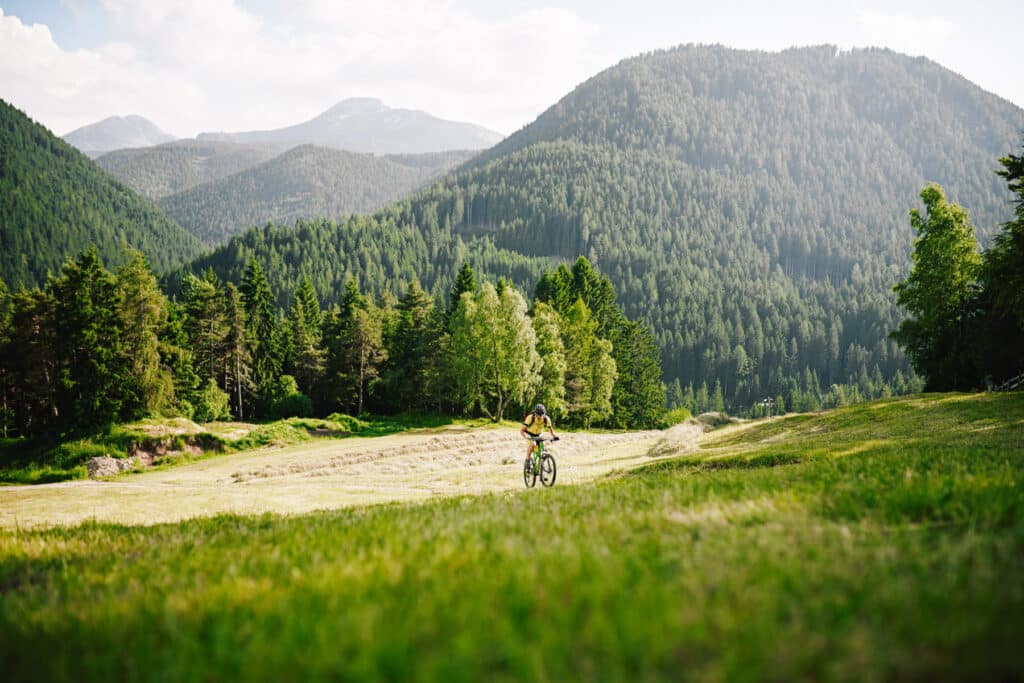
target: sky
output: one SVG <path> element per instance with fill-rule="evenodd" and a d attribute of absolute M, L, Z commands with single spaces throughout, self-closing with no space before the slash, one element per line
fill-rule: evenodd
<path fill-rule="evenodd" d="M 867 0 L 855 3 L 826 0 L 609 1 L 570 0 L 554 3 L 529 0 L 371 0 L 356 3 L 343 0 L 0 0 L 0 96 L 60 135 L 109 116 L 139 114 L 176 136 L 190 137 L 204 131 L 234 131 L 275 128 L 307 120 L 347 97 L 376 97 L 393 107 L 420 109 L 446 119 L 474 122 L 507 135 L 526 125 L 587 78 L 629 56 L 686 43 L 720 44 L 743 49 L 778 50 L 794 46 L 833 44 L 843 48 L 878 46 L 933 60 L 1024 108 L 1024 80 L 1019 73 L 1020 26 L 1024 26 L 1024 3 L 1019 0 Z"/>

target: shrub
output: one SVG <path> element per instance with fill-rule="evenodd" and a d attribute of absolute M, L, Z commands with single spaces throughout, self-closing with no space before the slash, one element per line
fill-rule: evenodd
<path fill-rule="evenodd" d="M 231 416 L 229 406 L 230 397 L 215 384 L 214 379 L 210 379 L 205 387 L 197 396 L 192 418 L 197 422 L 209 422 L 221 420 L 229 420 Z"/>

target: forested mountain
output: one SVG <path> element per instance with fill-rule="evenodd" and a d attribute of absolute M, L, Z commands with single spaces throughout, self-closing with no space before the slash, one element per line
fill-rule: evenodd
<path fill-rule="evenodd" d="M 284 304 L 301 276 L 309 276 L 324 298 L 337 301 L 345 276 L 356 275 L 364 289 L 378 293 L 415 274 L 438 296 L 447 291 L 460 261 L 467 256 L 478 270 L 528 287 L 544 268 L 583 253 L 611 279 L 628 316 L 650 322 L 663 352 L 664 377 L 677 400 L 688 383 L 696 393 L 719 385 L 726 402 L 739 411 L 765 395 L 779 395 L 798 409 L 841 400 L 849 390 L 876 396 L 884 387 L 902 388 L 908 361 L 888 335 L 900 320 L 891 286 L 907 273 L 913 233 L 907 217 L 926 181 L 941 182 L 952 200 L 968 207 L 983 237 L 1011 217 L 1010 193 L 994 172 L 998 158 L 1017 145 L 1024 125 L 1024 111 L 932 62 L 875 49 L 840 52 L 831 46 L 767 53 L 688 46 L 629 59 L 587 81 L 527 127 L 474 160 L 457 175 L 370 218 L 250 232 L 193 265 L 236 281 L 250 255 L 263 260 Z"/>
<path fill-rule="evenodd" d="M 116 116 L 109 117 L 101 121 L 81 127 L 63 136 L 65 141 L 94 158 L 112 150 L 147 147 L 173 141 L 175 137 L 159 129 L 154 123 L 143 117 L 136 115 Z"/>
<path fill-rule="evenodd" d="M 382 154 L 423 153 L 450 150 L 478 150 L 488 148 L 503 138 L 500 134 L 474 124 L 443 120 L 422 111 L 390 108 L 378 100 L 369 98 L 353 98 L 344 100 L 311 120 L 295 125 L 274 130 L 231 133 L 220 132 L 199 134 L 199 140 L 215 140 L 245 143 L 268 143 L 313 144 L 352 151 Z"/>
<path fill-rule="evenodd" d="M 96 163 L 120 181 L 147 197 L 154 200 L 232 175 L 274 158 L 288 149 L 291 145 L 267 144 L 246 144 L 188 139 L 139 149 L 120 149 L 97 157 Z"/>
<path fill-rule="evenodd" d="M 0 100 L 0 277 L 15 290 L 19 284 L 30 285 L 43 282 L 48 272 L 57 272 L 67 257 L 78 254 L 93 243 L 107 262 L 117 264 L 124 261 L 123 249 L 124 243 L 144 252 L 158 271 L 166 270 L 198 255 L 203 245 L 146 200 L 111 178 L 84 155 L 26 116 L 23 112 Z"/>
<path fill-rule="evenodd" d="M 275 222 L 291 223 L 300 218 L 324 217 L 341 218 L 349 214 L 373 211 L 414 191 L 453 166 L 471 157 L 476 152 L 451 152 L 393 157 L 380 157 L 303 144 L 251 169 L 162 198 L 159 203 L 166 213 L 208 244 L 216 245 L 252 226 Z"/>

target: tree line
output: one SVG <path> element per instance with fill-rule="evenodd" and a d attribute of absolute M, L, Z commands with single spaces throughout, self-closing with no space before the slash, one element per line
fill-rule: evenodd
<path fill-rule="evenodd" d="M 941 186 L 931 184 L 920 192 L 926 211 L 912 210 L 910 220 L 917 233 L 912 256 L 913 268 L 909 276 L 895 286 L 898 299 L 909 315 L 892 334 L 907 351 L 917 372 L 926 378 L 927 390 L 969 390 L 995 387 L 1016 388 L 1024 387 L 1024 156 L 1008 155 L 999 159 L 1002 168 L 997 174 L 1005 179 L 1015 198 L 1015 214 L 994 238 L 992 246 L 981 252 L 966 209 L 948 201 Z"/>
<path fill-rule="evenodd" d="M 0 280 L 0 418 L 5 436 L 82 432 L 151 415 L 183 415 L 199 421 L 264 419 L 291 416 L 406 412 L 485 415 L 496 421 L 521 413 L 536 402 L 544 402 L 555 419 L 575 426 L 650 427 L 660 424 L 665 406 L 658 350 L 647 328 L 623 315 L 609 280 L 594 270 L 585 258 L 542 274 L 531 302 L 509 280 L 480 281 L 468 262 L 461 266 L 446 297 L 432 298 L 413 277 L 399 296 L 365 294 L 354 279 L 347 279 L 340 301 L 324 308 L 310 279 L 302 279 L 285 310 L 278 306 L 262 263 L 251 258 L 238 284 L 221 280 L 211 268 L 199 273 L 185 272 L 175 297 L 166 297 L 142 253 L 130 251 L 124 265 L 110 273 L 93 246 L 65 265 L 41 287 L 10 292 Z"/>

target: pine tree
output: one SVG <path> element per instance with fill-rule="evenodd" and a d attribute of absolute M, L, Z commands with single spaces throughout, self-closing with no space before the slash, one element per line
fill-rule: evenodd
<path fill-rule="evenodd" d="M 64 427 L 76 430 L 86 430 L 114 423 L 121 417 L 125 399 L 123 388 L 129 381 L 130 374 L 122 342 L 124 330 L 118 314 L 121 304 L 116 279 L 102 265 L 96 248 L 92 247 L 77 258 L 66 262 L 59 277 L 51 279 L 46 286 L 53 292 L 56 354 L 62 361 L 59 381 L 58 402 Z"/>
<path fill-rule="evenodd" d="M 273 299 L 268 282 L 262 268 L 256 258 L 251 258 L 248 264 L 240 288 L 246 314 L 247 332 L 252 345 L 252 357 L 253 379 L 261 399 L 259 409 L 264 413 L 269 413 L 269 399 L 275 380 L 281 373 L 282 366 L 281 347 L 281 337 Z"/>
<path fill-rule="evenodd" d="M 325 354 L 322 344 L 322 315 L 317 295 L 310 281 L 306 277 L 295 294 L 288 318 L 289 341 L 287 369 L 296 380 L 301 391 L 311 394 L 317 385 L 324 370 Z"/>
<path fill-rule="evenodd" d="M 468 261 L 464 261 L 457 274 L 453 285 L 449 294 L 448 304 L 445 317 L 446 324 L 450 321 L 453 314 L 461 299 L 461 295 L 466 292 L 475 294 L 477 290 L 477 283 L 475 274 Z"/>
<path fill-rule="evenodd" d="M 430 398 L 429 389 L 433 380 L 431 376 L 432 359 L 439 353 L 439 340 L 431 324 L 435 301 L 420 287 L 419 280 L 413 279 L 395 307 L 395 323 L 387 338 L 388 359 L 383 370 L 383 384 L 386 401 L 399 410 L 410 410 L 423 411 L 429 404 Z"/>
<path fill-rule="evenodd" d="M 174 381 L 169 369 L 161 363 L 159 335 L 167 323 L 168 301 L 161 291 L 148 263 L 139 251 L 129 250 L 126 263 L 117 270 L 117 285 L 120 291 L 119 317 L 124 333 L 122 338 L 123 350 L 128 367 L 128 383 L 123 388 L 129 416 L 169 414 L 175 405 Z"/>
<path fill-rule="evenodd" d="M 231 398 L 231 407 L 238 420 L 245 420 L 249 412 L 246 408 L 251 402 L 255 386 L 252 375 L 250 343 L 246 335 L 245 315 L 239 291 L 232 283 L 228 283 L 225 296 L 226 306 L 225 316 L 226 334 L 224 341 L 226 375 L 225 380 L 225 389 Z"/>
<path fill-rule="evenodd" d="M 226 332 L 225 307 L 223 285 L 211 270 L 201 278 L 187 272 L 183 277 L 181 293 L 181 303 L 184 315 L 183 321 L 188 340 L 188 346 L 192 351 L 194 368 L 199 377 L 199 385 L 204 386 L 211 380 L 218 384 L 224 373 L 223 352 Z"/>

